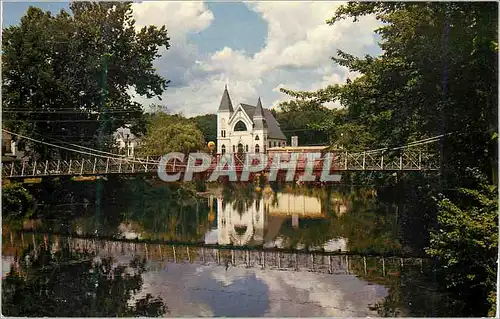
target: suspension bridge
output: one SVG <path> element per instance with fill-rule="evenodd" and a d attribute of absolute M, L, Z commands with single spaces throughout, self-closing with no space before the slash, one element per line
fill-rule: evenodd
<path fill-rule="evenodd" d="M 7 131 L 7 132 L 32 141 L 75 153 L 75 159 L 65 160 L 25 160 L 2 163 L 2 177 L 7 179 L 26 178 L 36 178 L 56 176 L 91 176 L 133 174 L 157 174 L 159 169 L 164 170 L 166 174 L 179 173 L 183 174 L 188 170 L 199 172 L 200 161 L 186 161 L 173 160 L 163 164 L 160 156 L 153 156 L 129 158 L 116 154 L 72 144 L 72 148 L 37 140 Z M 268 162 L 259 173 L 267 173 L 273 170 L 286 171 L 282 167 L 283 163 L 294 165 L 296 174 L 302 174 L 312 162 L 312 174 L 321 174 L 326 164 L 332 172 L 367 171 L 395 172 L 402 171 L 439 171 L 439 155 L 434 151 L 424 147 L 437 141 L 444 136 L 440 136 L 416 142 L 400 147 L 389 149 L 385 148 L 360 152 L 334 151 L 328 152 L 329 156 L 313 160 L 307 158 L 307 153 L 299 154 L 298 158 L 290 157 L 290 154 L 284 153 L 268 154 Z M 239 172 L 249 168 L 249 164 L 245 162 L 245 154 L 233 154 L 233 161 L 224 169 Z M 218 164 L 221 158 L 221 153 L 211 157 L 211 162 L 201 174 L 209 174 L 215 170 L 221 169 Z M 276 162 L 276 155 L 280 155 L 281 160 Z"/>

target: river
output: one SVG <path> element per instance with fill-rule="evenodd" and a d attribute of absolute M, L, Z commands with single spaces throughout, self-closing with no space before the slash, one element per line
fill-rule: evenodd
<path fill-rule="evenodd" d="M 102 192 L 96 196 L 96 182 L 60 182 L 58 186 L 34 185 L 31 190 L 38 200 L 33 219 L 4 220 L 2 236 L 3 286 L 3 314 L 10 316 L 157 316 L 181 317 L 188 316 L 272 317 L 445 316 L 451 313 L 432 279 L 433 261 L 423 257 L 418 219 L 410 216 L 410 209 L 397 189 L 323 187 L 319 188 L 295 185 L 212 185 L 203 194 L 197 194 L 190 188 L 132 179 L 103 181 Z"/>

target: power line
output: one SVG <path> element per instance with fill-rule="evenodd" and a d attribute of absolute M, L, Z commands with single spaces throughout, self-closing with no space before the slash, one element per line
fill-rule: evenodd
<path fill-rule="evenodd" d="M 41 114 L 84 114 L 95 115 L 108 113 L 126 113 L 139 112 L 143 112 L 143 110 L 125 110 L 121 109 L 111 110 L 106 110 L 102 112 L 94 111 L 89 111 L 85 110 L 79 111 L 49 111 L 45 110 L 41 111 L 31 110 L 8 110 L 2 109 L 2 113 L 23 113 L 34 114 L 32 113 Z"/>
<path fill-rule="evenodd" d="M 14 120 L 4 119 L 5 122 L 19 122 L 38 123 L 46 122 L 55 123 L 65 123 L 80 122 L 78 123 L 84 122 L 82 123 L 91 122 L 99 122 L 103 120 L 96 119 L 92 120 L 88 119 L 82 120 L 74 119 L 76 120 L 49 120 L 51 119 L 43 120 L 38 119 L 32 120 Z"/>
<path fill-rule="evenodd" d="M 9 134 L 17 136 L 25 139 L 30 140 L 36 143 L 44 144 L 49 146 L 58 148 L 73 152 L 91 156 L 98 157 L 106 159 L 116 159 L 121 160 L 125 159 L 121 157 L 117 157 L 115 156 L 121 156 L 121 155 L 110 153 L 108 154 L 112 154 L 116 157 L 104 156 L 104 155 L 90 153 L 88 152 L 77 150 L 54 144 L 42 141 L 25 136 L 20 134 L 14 133 L 4 129 L 1 129 L 5 132 Z M 134 163 L 145 164 L 158 164 L 158 162 L 151 162 L 126 159 L 126 161 Z"/>

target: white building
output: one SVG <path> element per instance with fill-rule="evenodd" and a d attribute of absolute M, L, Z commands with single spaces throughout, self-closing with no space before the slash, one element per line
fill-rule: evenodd
<path fill-rule="evenodd" d="M 24 146 L 14 140 L 10 134 L 4 131 L 2 133 L 2 161 L 7 161 L 20 160 L 24 157 L 25 153 L 23 149 L 24 149 Z M 23 144 L 25 143 L 20 143 Z"/>
<path fill-rule="evenodd" d="M 263 109 L 260 97 L 256 106 L 247 104 L 240 104 L 234 110 L 226 85 L 217 114 L 217 154 L 232 153 L 259 153 L 266 152 L 267 148 L 286 146 L 286 138 L 273 115 L 268 109 Z"/>
<path fill-rule="evenodd" d="M 135 151 L 139 145 L 139 139 L 135 135 L 131 133 L 130 128 L 126 126 L 125 128 L 118 128 L 114 135 L 115 141 L 121 153 L 125 154 L 129 157 L 134 157 Z"/>

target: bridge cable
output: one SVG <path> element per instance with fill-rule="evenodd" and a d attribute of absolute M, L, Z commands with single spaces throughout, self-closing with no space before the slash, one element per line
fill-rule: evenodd
<path fill-rule="evenodd" d="M 9 130 L 2 129 L 4 132 L 26 139 L 30 140 L 36 143 L 39 143 L 58 148 L 66 150 L 72 152 L 79 153 L 84 155 L 88 155 L 101 158 L 108 159 L 123 160 L 129 162 L 141 164 L 149 164 L 156 165 L 160 162 L 152 162 L 136 160 L 123 158 L 124 157 L 113 157 L 96 154 L 79 150 L 77 150 L 54 144 L 42 141 L 8 131 Z"/>
<path fill-rule="evenodd" d="M 439 135 L 424 139 L 408 143 L 408 144 L 402 146 L 391 148 L 383 148 L 370 150 L 362 152 L 359 152 L 359 154 L 366 153 L 376 153 L 382 151 L 386 151 L 402 149 L 417 146 L 429 144 L 435 142 L 439 140 L 443 137 L 457 133 L 462 135 L 462 133 L 455 132 L 452 132 L 440 135 Z"/>

